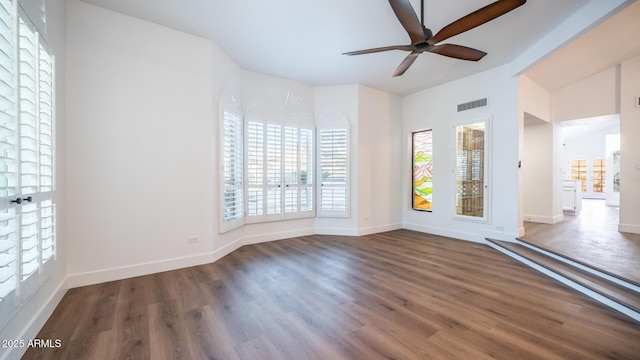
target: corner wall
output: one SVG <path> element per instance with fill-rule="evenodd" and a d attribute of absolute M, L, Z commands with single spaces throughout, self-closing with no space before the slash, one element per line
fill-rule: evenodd
<path fill-rule="evenodd" d="M 523 129 L 521 183 L 522 216 L 524 221 L 553 224 L 563 220 L 561 197 L 562 175 L 561 158 L 562 150 L 560 129 L 552 120 L 552 95 L 547 91 L 524 75 L 521 75 L 519 81 L 519 98 L 520 116 L 523 123 Z"/>
<path fill-rule="evenodd" d="M 640 233 L 640 141 L 637 140 L 640 133 L 640 107 L 635 104 L 640 93 L 640 56 L 621 63 L 621 78 L 620 125 L 621 147 L 621 172 L 620 185 L 621 189 L 619 230 L 623 232 Z"/>
<path fill-rule="evenodd" d="M 214 86 L 213 54 L 215 49 L 210 41 L 123 15 L 78 1 L 67 1 L 67 8 L 67 75 L 67 113 L 66 141 L 68 192 L 66 197 L 69 241 L 68 267 L 71 287 L 111 280 L 208 262 L 214 257 L 214 203 L 217 180 L 215 174 L 217 134 Z M 198 243 L 188 244 L 187 237 L 198 237 Z"/>
<path fill-rule="evenodd" d="M 350 216 L 346 218 L 315 218 L 316 233 L 348 235 L 354 236 L 392 230 L 401 228 L 402 224 L 400 209 L 402 205 L 402 135 L 402 103 L 400 97 L 362 85 L 346 85 L 321 87 L 316 88 L 316 118 L 321 119 L 323 114 L 339 111 L 347 116 L 350 126 L 350 147 L 351 151 L 350 166 L 350 203 Z"/>
<path fill-rule="evenodd" d="M 357 218 L 359 231 L 359 235 L 381 232 L 401 228 L 402 218 L 400 210 L 402 206 L 402 175 L 404 159 L 402 135 L 402 107 L 400 98 L 382 91 L 360 85 L 359 91 L 358 148 L 356 149 L 358 157 L 358 181 L 351 185 L 358 187 L 358 205 L 359 213 Z"/>

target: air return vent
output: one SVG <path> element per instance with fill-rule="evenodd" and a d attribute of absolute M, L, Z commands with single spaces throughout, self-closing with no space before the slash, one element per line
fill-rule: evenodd
<path fill-rule="evenodd" d="M 459 112 L 481 107 L 487 106 L 487 98 L 477 100 L 461 104 L 460 103 L 457 107 L 457 111 Z"/>

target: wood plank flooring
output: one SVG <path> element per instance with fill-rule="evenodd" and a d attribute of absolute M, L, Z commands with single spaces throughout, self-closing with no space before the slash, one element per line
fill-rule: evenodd
<path fill-rule="evenodd" d="M 640 284 L 640 234 L 624 233 L 618 231 L 619 211 L 617 207 L 605 206 L 604 200 L 582 199 L 583 210 L 579 216 L 566 215 L 563 221 L 555 225 L 525 222 L 525 235 L 523 239 L 537 246 L 544 248 L 623 278 L 628 279 L 632 282 Z"/>
<path fill-rule="evenodd" d="M 308 236 L 243 247 L 215 263 L 184 269 L 69 290 L 37 337 L 41 339 L 61 339 L 62 346 L 56 349 L 30 348 L 24 359 L 485 359 L 489 358 L 510 359 L 638 359 L 640 355 L 640 324 L 516 262 L 488 246 L 403 230 L 361 237 Z"/>

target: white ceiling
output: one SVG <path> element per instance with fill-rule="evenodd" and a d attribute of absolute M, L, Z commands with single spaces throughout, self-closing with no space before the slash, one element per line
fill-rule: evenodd
<path fill-rule="evenodd" d="M 526 75 L 545 89 L 552 91 L 562 88 L 570 84 L 615 66 L 628 59 L 640 55 L 640 6 L 640 2 L 635 2 L 567 45 L 552 54 L 527 70 Z"/>
<path fill-rule="evenodd" d="M 397 51 L 348 57 L 340 54 L 349 51 L 392 45 L 407 45 L 411 42 L 386 0 L 180 0 L 82 0 L 89 3 L 212 40 L 244 69 L 298 81 L 315 86 L 359 83 L 399 94 L 406 94 L 508 63 L 588 2 L 593 0 L 531 0 L 519 8 L 490 22 L 445 41 L 480 49 L 489 54 L 478 62 L 467 62 L 425 52 L 402 77 L 393 78 L 392 73 L 408 53 Z M 425 0 L 425 24 L 435 33 L 448 24 L 467 14 L 493 2 L 492 0 L 469 0 L 445 1 Z M 545 61 L 529 76 L 536 82 L 551 82 L 544 74 Z M 410 0 L 419 17 L 420 0 Z M 629 31 L 630 35 L 637 35 L 639 31 Z"/>

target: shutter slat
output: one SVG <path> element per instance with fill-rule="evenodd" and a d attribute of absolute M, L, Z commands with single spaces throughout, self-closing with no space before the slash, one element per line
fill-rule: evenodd
<path fill-rule="evenodd" d="M 320 132 L 319 148 L 320 156 L 319 162 L 321 178 L 321 184 L 319 206 L 319 216 L 326 216 L 332 215 L 339 216 L 344 216 L 348 214 L 348 132 L 346 128 L 343 129 L 321 129 Z"/>

